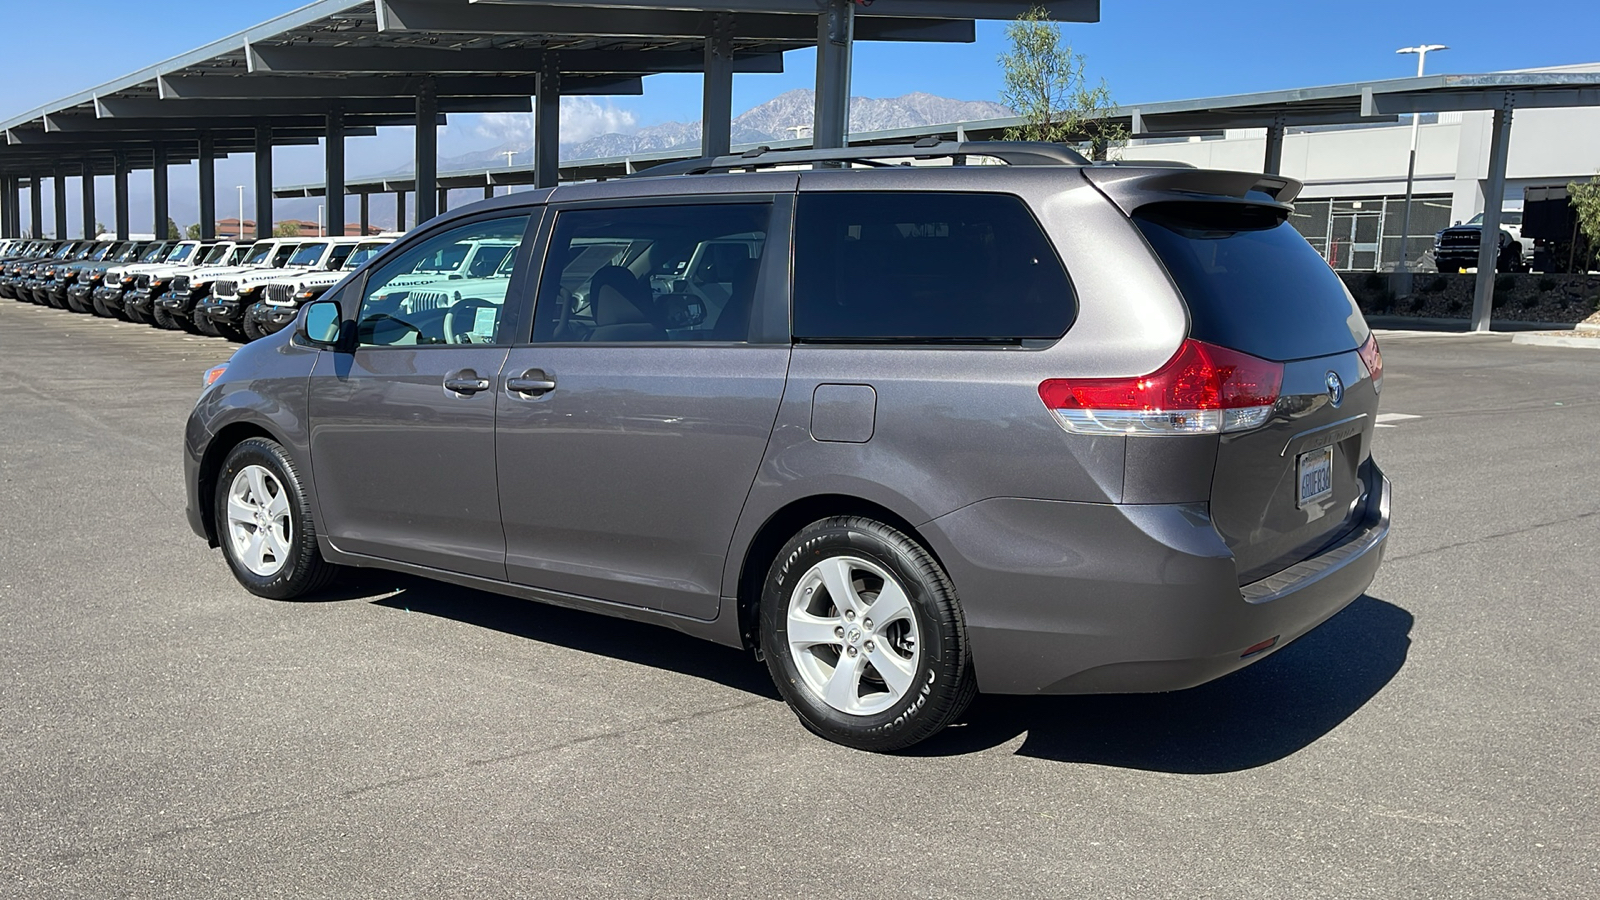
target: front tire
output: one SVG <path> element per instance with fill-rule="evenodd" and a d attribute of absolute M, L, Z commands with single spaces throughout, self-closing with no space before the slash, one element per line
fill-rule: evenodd
<path fill-rule="evenodd" d="M 267 332 L 263 331 L 252 315 L 255 305 L 246 308 L 241 325 L 244 336 L 247 342 L 253 342 L 267 336 Z"/>
<path fill-rule="evenodd" d="M 280 600 L 295 599 L 322 589 L 335 577 L 338 569 L 321 558 L 309 504 L 295 464 L 281 445 L 264 438 L 250 438 L 235 446 L 225 459 L 215 484 L 214 506 L 217 535 L 230 568 L 238 582 L 254 595 Z"/>
<path fill-rule="evenodd" d="M 151 315 L 152 323 L 156 328 L 167 330 L 182 330 L 177 320 L 167 308 L 158 303 L 153 306 Z"/>
<path fill-rule="evenodd" d="M 916 541 L 886 524 L 862 517 L 834 517 L 813 523 L 785 544 L 767 575 L 760 606 L 761 644 L 773 681 L 806 728 L 828 740 L 862 750 L 885 752 L 906 748 L 938 733 L 965 710 L 977 691 L 961 608 L 952 583 L 937 561 Z"/>

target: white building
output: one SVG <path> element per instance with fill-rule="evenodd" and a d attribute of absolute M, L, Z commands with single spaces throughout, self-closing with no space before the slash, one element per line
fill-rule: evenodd
<path fill-rule="evenodd" d="M 1289 129 L 1284 139 L 1281 174 L 1304 181 L 1293 222 L 1337 269 L 1392 269 L 1398 258 L 1411 130 L 1408 118 L 1397 124 L 1335 126 Z M 1429 254 L 1436 231 L 1484 211 L 1492 115 L 1487 111 L 1423 114 L 1420 122 L 1409 252 L 1414 260 Z M 1515 110 L 1502 209 L 1521 211 L 1526 188 L 1559 186 L 1600 173 L 1600 108 L 1583 108 Z M 1127 159 L 1171 159 L 1211 168 L 1261 170 L 1267 143 L 1262 129 L 1229 130 L 1222 138 L 1171 138 L 1137 139 L 1121 155 Z M 1522 71 L 1545 73 L 1600 73 L 1600 63 Z"/>

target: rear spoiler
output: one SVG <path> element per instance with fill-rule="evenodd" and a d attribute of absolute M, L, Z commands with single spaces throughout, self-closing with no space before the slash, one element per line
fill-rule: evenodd
<path fill-rule="evenodd" d="M 1116 204 L 1125 214 L 1132 215 L 1136 209 L 1153 203 L 1207 201 L 1263 206 L 1288 211 L 1304 185 L 1298 180 L 1281 176 L 1256 173 L 1202 169 L 1176 169 L 1168 167 L 1140 167 L 1136 163 L 1109 167 L 1086 167 L 1081 170 L 1091 183 Z"/>

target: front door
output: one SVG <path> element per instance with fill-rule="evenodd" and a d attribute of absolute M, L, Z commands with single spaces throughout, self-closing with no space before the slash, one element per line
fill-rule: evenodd
<path fill-rule="evenodd" d="M 346 311 L 357 320 L 354 352 L 322 352 L 310 381 L 311 464 L 324 528 L 332 544 L 341 551 L 503 580 L 505 551 L 495 473 L 494 431 L 499 379 L 509 346 L 500 340 L 501 312 L 515 276 L 511 266 L 502 278 L 464 280 L 438 268 L 436 260 L 484 245 L 521 247 L 530 216 L 502 214 L 422 235 L 393 252 L 363 281 L 346 288 Z"/>
<path fill-rule="evenodd" d="M 511 349 L 500 391 L 497 454 L 509 580 L 519 584 L 705 619 L 717 616 L 724 565 L 734 528 L 770 437 L 784 387 L 789 355 L 786 316 L 780 340 L 770 335 L 771 290 L 785 290 L 786 254 L 765 255 L 772 204 L 763 198 L 628 208 L 570 208 L 557 212 L 539 288 L 531 342 Z"/>

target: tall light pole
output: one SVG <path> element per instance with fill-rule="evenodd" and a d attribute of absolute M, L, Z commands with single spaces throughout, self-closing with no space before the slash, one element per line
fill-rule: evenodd
<path fill-rule="evenodd" d="M 318 237 L 321 238 L 326 236 L 324 232 L 325 230 L 324 222 L 325 210 L 325 204 L 318 204 Z"/>
<path fill-rule="evenodd" d="M 1419 113 L 1412 112 L 1410 147 L 1401 239 L 1401 256 L 1397 271 L 1409 273 L 1409 260 L 1408 245 L 1410 233 L 1411 212 L 1419 131 Z M 1417 69 L 1417 78 L 1423 77 L 1426 55 L 1430 52 L 1450 49 L 1445 45 L 1425 44 L 1396 50 L 1396 54 L 1414 54 L 1418 56 Z"/>
<path fill-rule="evenodd" d="M 236 188 L 238 192 L 238 217 L 236 221 L 237 225 L 237 240 L 242 243 L 243 242 L 244 228 L 243 211 L 244 213 L 244 185 L 238 185 Z"/>

